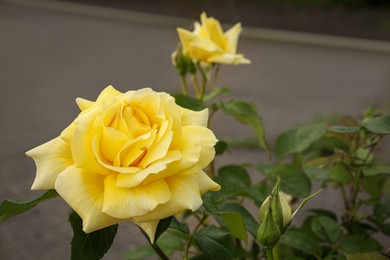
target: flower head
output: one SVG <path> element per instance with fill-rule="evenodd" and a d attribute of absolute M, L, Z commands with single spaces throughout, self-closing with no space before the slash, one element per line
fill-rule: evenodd
<path fill-rule="evenodd" d="M 204 11 L 201 15 L 201 24 L 195 21 L 195 28 L 193 32 L 180 28 L 177 29 L 183 48 L 183 53 L 188 56 L 197 61 L 209 63 L 240 64 L 249 64 L 250 60 L 246 59 L 242 54 L 236 54 L 238 39 L 241 32 L 241 24 L 238 23 L 224 33 L 219 22 L 219 21 L 212 17 L 208 17 Z"/>
<path fill-rule="evenodd" d="M 219 190 L 220 186 L 214 182 L 202 171 L 214 158 L 214 145 L 217 141 L 212 131 L 207 128 L 208 110 L 195 112 L 176 105 L 174 98 L 166 93 L 156 92 L 148 88 L 122 93 L 109 86 L 99 96 L 95 102 L 79 98 L 76 101 L 81 111 L 77 118 L 56 138 L 27 152 L 27 155 L 33 158 L 38 168 L 32 189 L 55 189 L 59 194 L 83 219 L 83 230 L 88 233 L 123 221 L 134 221 L 153 239 L 159 220 L 185 211 L 198 209 L 202 203 L 201 194 L 211 190 Z"/>

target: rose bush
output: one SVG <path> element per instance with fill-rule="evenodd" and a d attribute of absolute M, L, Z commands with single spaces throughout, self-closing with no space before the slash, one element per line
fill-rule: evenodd
<path fill-rule="evenodd" d="M 239 36 L 241 32 L 241 24 L 238 23 L 224 33 L 218 20 L 211 17 L 207 17 L 206 13 L 201 13 L 201 24 L 195 22 L 194 26 L 195 28 L 193 32 L 180 28 L 177 29 L 183 50 L 183 54 L 188 56 L 197 61 L 209 63 L 238 64 L 249 64 L 250 60 L 246 59 L 242 54 L 237 54 L 236 52 Z"/>
<path fill-rule="evenodd" d="M 210 178 L 202 170 L 214 159 L 214 146 L 217 140 L 211 130 L 207 129 L 208 111 L 195 112 L 176 105 L 174 98 L 168 94 L 156 92 L 148 88 L 122 93 L 109 86 L 99 96 L 95 102 L 79 98 L 76 101 L 81 111 L 77 118 L 56 138 L 27 152 L 27 155 L 33 158 L 38 168 L 32 189 L 55 189 L 59 194 L 83 219 L 83 230 L 87 233 L 124 221 L 132 220 L 147 233 L 152 242 L 158 224 L 161 219 L 189 210 L 196 211 L 202 204 L 201 194 L 209 190 L 217 191 L 221 187 Z"/>

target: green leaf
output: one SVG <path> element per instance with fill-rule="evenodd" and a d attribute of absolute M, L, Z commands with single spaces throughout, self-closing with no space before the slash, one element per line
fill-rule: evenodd
<path fill-rule="evenodd" d="M 157 243 L 164 253 L 168 256 L 172 255 L 175 251 L 183 251 L 185 243 L 185 241 L 181 236 L 181 234 L 176 233 L 170 230 L 167 233 L 160 237 L 159 241 L 157 241 Z"/>
<path fill-rule="evenodd" d="M 228 165 L 221 167 L 218 171 L 218 176 L 226 181 L 227 181 L 235 183 L 236 185 L 240 184 L 244 186 L 250 186 L 251 184 L 251 179 L 245 168 L 239 165 Z"/>
<path fill-rule="evenodd" d="M 341 241 L 340 245 L 340 249 L 344 251 L 346 253 L 361 253 L 378 251 L 382 249 L 382 246 L 374 239 L 370 237 L 358 236 L 351 235 L 353 236 L 347 236 Z"/>
<path fill-rule="evenodd" d="M 368 237 L 371 234 L 377 231 L 375 227 L 374 227 L 368 223 L 362 222 L 354 221 L 350 227 L 349 228 L 349 233 L 352 234 L 360 236 Z"/>
<path fill-rule="evenodd" d="M 352 177 L 351 174 L 345 166 L 341 163 L 337 163 L 331 168 L 330 173 L 330 179 L 336 182 L 343 183 L 349 183 L 352 181 Z"/>
<path fill-rule="evenodd" d="M 198 99 L 188 96 L 181 94 L 176 94 L 175 97 L 176 104 L 184 108 L 185 108 L 196 111 L 200 111 L 205 109 L 206 107 L 202 101 Z"/>
<path fill-rule="evenodd" d="M 237 212 L 232 212 L 230 213 L 224 213 L 221 215 L 224 221 L 226 222 L 230 232 L 235 237 L 245 241 L 246 244 L 248 242 L 246 229 L 245 227 L 242 216 Z"/>
<path fill-rule="evenodd" d="M 144 245 L 128 251 L 124 254 L 124 258 L 128 260 L 139 260 L 148 259 L 146 258 L 151 257 L 156 254 L 155 253 L 153 249 L 150 245 Z"/>
<path fill-rule="evenodd" d="M 232 100 L 225 103 L 221 103 L 222 110 L 227 114 L 233 117 L 240 122 L 248 125 L 252 127 L 256 134 L 260 147 L 266 150 L 269 157 L 271 154 L 265 138 L 265 133 L 261 117 L 259 115 L 254 104 L 250 102 Z"/>
<path fill-rule="evenodd" d="M 205 101 L 207 101 L 212 99 L 218 96 L 230 94 L 230 89 L 226 87 L 222 86 L 222 87 L 215 88 L 208 94 L 202 99 Z"/>
<path fill-rule="evenodd" d="M 298 166 L 294 164 L 281 164 L 274 168 L 271 172 L 271 176 L 275 178 L 279 175 L 282 180 L 280 188 L 283 192 L 287 193 L 295 197 L 303 197 L 309 195 L 311 190 L 311 184 L 309 179 L 303 170 Z"/>
<path fill-rule="evenodd" d="M 206 255 L 202 253 L 201 253 L 199 254 L 198 254 L 190 258 L 190 260 L 213 260 L 213 258 L 211 258 Z"/>
<path fill-rule="evenodd" d="M 376 134 L 390 134 L 390 116 L 383 116 L 381 117 L 376 117 L 362 123 L 362 126 L 366 128 L 369 131 Z"/>
<path fill-rule="evenodd" d="M 336 212 L 330 211 L 332 210 L 318 209 L 309 209 L 308 211 L 313 213 L 317 216 L 326 216 L 334 220 L 335 221 L 337 221 L 337 217 L 335 213 Z"/>
<path fill-rule="evenodd" d="M 354 133 L 358 132 L 361 128 L 361 126 L 346 126 L 334 125 L 326 129 L 329 131 L 339 133 L 345 134 L 350 133 Z"/>
<path fill-rule="evenodd" d="M 390 174 L 390 166 L 376 165 L 369 167 L 363 169 L 364 175 L 367 176 L 372 176 Z"/>
<path fill-rule="evenodd" d="M 346 260 L 384 260 L 388 259 L 388 258 L 378 252 L 373 252 L 369 253 L 361 253 L 345 254 Z"/>
<path fill-rule="evenodd" d="M 224 212 L 238 212 L 242 216 L 246 230 L 248 230 L 254 238 L 256 238 L 259 225 L 255 219 L 248 211 L 248 210 L 239 204 L 233 202 L 230 202 L 219 205 L 218 209 Z"/>
<path fill-rule="evenodd" d="M 307 235 L 304 233 L 297 231 L 288 230 L 288 231 L 281 236 L 280 243 L 300 250 L 304 252 L 308 253 L 319 258 L 320 258 L 321 255 L 320 242 L 316 239 L 311 236 Z"/>
<path fill-rule="evenodd" d="M 189 228 L 187 224 L 179 222 L 174 216 L 170 224 L 170 228 L 175 229 L 185 234 L 189 234 Z"/>
<path fill-rule="evenodd" d="M 326 216 L 317 216 L 312 219 L 311 224 L 311 228 L 315 235 L 322 240 L 331 243 L 332 245 L 336 243 L 341 231 L 338 225 L 333 219 Z"/>
<path fill-rule="evenodd" d="M 214 148 L 215 148 L 216 155 L 220 155 L 224 153 L 227 149 L 228 148 L 228 144 L 225 142 L 220 140 L 215 144 Z"/>
<path fill-rule="evenodd" d="M 249 198 L 257 202 L 262 202 L 263 198 L 262 194 L 258 191 L 256 187 L 250 186 L 251 181 L 249 176 L 245 168 L 241 166 L 237 165 L 227 165 L 227 166 L 220 168 L 218 176 L 214 180 L 221 185 L 221 190 L 217 192 L 213 193 L 213 196 L 219 200 L 225 200 L 234 197 L 241 196 Z"/>
<path fill-rule="evenodd" d="M 233 259 L 235 255 L 235 250 L 236 246 L 233 238 L 229 233 L 220 228 L 213 226 L 209 226 L 199 232 L 195 233 L 194 236 L 195 241 L 199 248 L 204 254 L 212 259 L 217 260 L 224 260 Z"/>
<path fill-rule="evenodd" d="M 72 210 L 68 217 L 68 219 L 71 224 L 73 232 L 73 238 L 71 244 L 71 260 L 92 260 L 101 259 L 110 248 L 114 240 L 117 230 L 118 224 L 114 225 L 86 234 L 82 229 L 82 220 L 75 211 Z"/>
<path fill-rule="evenodd" d="M 34 199 L 23 201 L 8 200 L 4 200 L 1 204 L 0 209 L 0 221 L 2 221 L 14 216 L 21 214 L 33 208 L 40 203 L 48 199 L 54 198 L 59 196 L 57 192 L 54 190 L 48 190 L 39 197 Z"/>
<path fill-rule="evenodd" d="M 325 181 L 331 179 L 329 178 L 330 174 L 330 170 L 334 167 L 327 166 L 323 167 L 310 166 L 312 167 L 306 167 L 304 170 L 306 174 L 311 181 Z"/>
<path fill-rule="evenodd" d="M 343 159 L 344 155 L 341 153 L 334 153 L 333 155 L 324 157 L 320 157 L 313 159 L 304 162 L 304 167 L 319 166 L 325 166 L 334 163 L 339 162 Z"/>
<path fill-rule="evenodd" d="M 375 175 L 377 176 L 372 176 L 363 178 L 361 183 L 364 190 L 368 192 L 371 196 L 371 197 L 375 199 L 379 199 L 381 197 L 384 184 L 385 184 L 385 177 L 381 175 Z"/>
<path fill-rule="evenodd" d="M 161 235 L 162 235 L 165 230 L 167 230 L 170 225 L 171 222 L 173 217 L 171 215 L 170 217 L 163 219 L 160 220 L 156 230 L 154 244 L 158 239 Z"/>
<path fill-rule="evenodd" d="M 168 256 L 172 255 L 176 251 L 182 251 L 184 248 L 184 240 L 174 232 L 170 230 L 168 232 L 161 236 L 157 242 L 156 242 L 163 252 Z M 131 250 L 127 251 L 124 255 L 125 258 L 129 260 L 141 260 L 146 259 L 155 255 L 156 254 L 153 249 L 150 245 L 144 245 L 146 246 L 141 246 Z"/>
<path fill-rule="evenodd" d="M 386 201 L 381 204 L 379 204 L 375 205 L 374 210 L 374 214 L 376 218 L 378 221 L 383 223 L 386 219 L 390 218 L 390 201 Z"/>
<path fill-rule="evenodd" d="M 278 136 L 276 141 L 275 148 L 276 155 L 278 159 L 283 159 L 289 154 L 302 152 L 312 144 L 319 139 L 326 133 L 326 129 L 321 125 L 308 125 L 288 130 L 284 132 Z"/>
<path fill-rule="evenodd" d="M 203 205 L 209 213 L 213 215 L 213 217 L 222 225 L 227 226 L 231 234 L 238 238 L 243 240 L 247 243 L 247 235 L 245 226 L 243 218 L 239 211 L 235 211 L 233 208 L 234 206 L 230 207 L 226 207 L 219 208 L 211 196 L 203 196 Z M 220 223 L 220 216 L 224 222 Z"/>

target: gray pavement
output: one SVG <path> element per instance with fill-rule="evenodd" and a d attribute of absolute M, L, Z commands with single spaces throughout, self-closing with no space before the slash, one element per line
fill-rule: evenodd
<path fill-rule="evenodd" d="M 122 91 L 149 86 L 159 91 L 174 93 L 179 91 L 179 81 L 170 63 L 170 56 L 178 41 L 175 28 L 157 26 L 42 10 L 0 3 L 0 201 L 7 198 L 20 199 L 37 196 L 40 192 L 29 191 L 35 172 L 33 161 L 24 155 L 25 151 L 55 137 L 74 119 L 78 112 L 74 101 L 77 96 L 93 100 L 103 88 L 110 84 Z M 252 60 L 252 65 L 224 66 L 221 71 L 221 83 L 231 87 L 235 98 L 251 100 L 256 103 L 263 117 L 269 141 L 273 142 L 277 134 L 288 127 L 305 122 L 316 116 L 336 113 L 357 115 L 365 108 L 375 102 L 389 108 L 390 78 L 390 54 L 383 52 L 372 52 L 258 40 L 242 38 L 238 50 Z M 44 203 L 28 213 L 0 223 L 0 259 L 68 259 L 71 230 L 65 222 L 68 208 L 61 198 Z M 121 255 L 125 250 L 146 242 L 138 235 L 138 230 L 130 223 L 121 225 L 114 245 L 105 259 L 121 259 Z M 252 134 L 250 130 L 223 116 L 218 116 L 213 126 L 218 137 L 245 137 Z M 234 151 L 223 160 L 260 161 L 263 156 L 257 151 L 247 151 L 238 153 Z M 320 202 L 322 207 L 331 207 L 338 202 L 328 200 Z"/>

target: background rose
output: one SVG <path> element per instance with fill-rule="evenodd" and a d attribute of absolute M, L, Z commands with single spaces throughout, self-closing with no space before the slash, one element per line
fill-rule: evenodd
<path fill-rule="evenodd" d="M 218 20 L 211 17 L 207 17 L 206 13 L 201 13 L 201 24 L 195 21 L 195 28 L 193 32 L 180 28 L 177 29 L 183 48 L 183 53 L 198 61 L 210 63 L 239 64 L 249 64 L 250 60 L 246 59 L 242 54 L 236 54 L 238 39 L 241 32 L 241 24 L 238 23 L 224 33 Z"/>
<path fill-rule="evenodd" d="M 188 209 L 195 211 L 202 203 L 201 194 L 209 190 L 219 190 L 220 186 L 214 182 L 201 170 L 214 159 L 216 138 L 207 127 L 208 110 L 197 112 L 188 110 L 176 105 L 174 98 L 167 94 L 155 92 L 148 88 L 121 93 L 109 85 L 94 102 L 79 98 L 76 100 L 81 112 L 74 122 L 63 131 L 60 136 L 27 152 L 27 155 L 33 158 L 38 168 L 32 189 L 55 189 L 60 195 L 83 219 L 83 230 L 88 233 L 127 220 L 132 220 L 145 230 L 153 242 L 156 228 L 159 220 L 182 212 Z"/>

